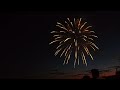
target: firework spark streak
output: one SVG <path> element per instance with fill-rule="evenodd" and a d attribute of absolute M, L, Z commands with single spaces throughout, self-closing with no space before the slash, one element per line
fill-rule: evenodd
<path fill-rule="evenodd" d="M 98 38 L 95 34 L 95 32 L 90 30 L 90 28 L 93 26 L 89 26 L 88 27 L 87 22 L 82 22 L 82 18 L 78 19 L 73 18 L 73 23 L 68 17 L 67 20 L 63 23 L 65 24 L 63 24 L 59 22 L 58 21 L 56 27 L 58 27 L 58 30 L 57 31 L 53 31 L 50 33 L 54 35 L 53 36 L 54 40 L 51 42 L 49 43 L 51 44 L 58 43 L 58 45 L 56 49 L 55 56 L 59 54 L 60 54 L 60 57 L 64 56 L 65 58 L 64 62 L 62 63 L 64 64 L 68 64 L 70 58 L 72 53 L 74 53 L 74 68 L 77 62 L 78 64 L 79 66 L 79 61 L 80 57 L 79 59 L 80 55 L 83 62 L 83 65 L 84 63 L 87 67 L 86 55 L 90 56 L 90 57 L 93 61 L 93 58 L 89 50 L 89 48 L 94 49 L 92 50 L 96 51 L 96 49 L 100 49 L 94 44 L 94 38 Z"/>

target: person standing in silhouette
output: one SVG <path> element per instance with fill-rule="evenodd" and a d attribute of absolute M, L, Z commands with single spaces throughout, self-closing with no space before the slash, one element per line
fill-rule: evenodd
<path fill-rule="evenodd" d="M 99 77 L 99 70 L 97 69 L 93 69 L 91 70 L 92 74 L 92 79 L 98 79 Z"/>

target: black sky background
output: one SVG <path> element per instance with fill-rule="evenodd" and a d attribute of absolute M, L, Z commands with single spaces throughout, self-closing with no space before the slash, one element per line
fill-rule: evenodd
<path fill-rule="evenodd" d="M 116 60 L 114 63 L 113 59 L 116 57 L 119 57 L 120 49 L 119 50 L 120 42 L 120 34 L 119 36 L 120 30 L 120 11 L 68 11 L 41 11 L 37 10 L 31 11 L 24 10 L 18 11 L 20 10 L 11 12 L 13 11 L 0 12 L 0 16 L 1 46 L 1 50 L 2 54 L 1 55 L 2 59 L 0 61 L 0 78 L 48 78 L 49 75 L 48 72 L 55 68 L 59 69 L 65 72 L 71 72 L 74 70 L 78 72 L 80 70 L 84 70 L 94 68 L 99 68 L 116 65 L 117 64 Z M 50 36 L 50 31 L 52 31 L 55 27 L 57 21 L 62 21 L 62 19 L 64 20 L 68 17 L 72 18 L 75 17 L 81 17 L 90 24 L 92 25 L 94 30 L 98 36 L 99 37 L 96 43 L 100 49 L 100 51 L 94 54 L 95 58 L 95 60 L 94 65 L 90 64 L 88 67 L 82 66 L 80 66 L 75 69 L 73 69 L 73 64 L 65 65 L 67 66 L 62 66 L 62 60 L 64 59 L 58 59 L 60 58 L 54 56 L 54 51 L 52 47 L 48 45 L 51 37 Z M 90 59 L 87 63 L 91 63 Z"/>

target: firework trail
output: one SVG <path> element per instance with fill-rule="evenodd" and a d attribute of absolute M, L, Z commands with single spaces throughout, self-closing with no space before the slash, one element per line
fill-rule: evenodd
<path fill-rule="evenodd" d="M 95 52 L 97 48 L 98 49 L 99 49 L 94 43 L 94 38 L 98 38 L 95 34 L 95 32 L 90 30 L 90 28 L 93 26 L 89 26 L 88 27 L 87 22 L 82 22 L 82 18 L 78 19 L 75 19 L 75 17 L 72 23 L 68 17 L 67 19 L 64 23 L 64 24 L 57 22 L 57 25 L 56 26 L 58 27 L 57 31 L 53 31 L 50 33 L 54 35 L 53 36 L 54 40 L 48 44 L 58 43 L 58 46 L 56 48 L 55 56 L 59 54 L 60 54 L 60 57 L 64 56 L 65 58 L 64 62 L 62 63 L 64 64 L 68 64 L 69 61 L 72 53 L 74 53 L 74 68 L 77 62 L 78 64 L 79 66 L 79 57 L 81 56 L 83 63 L 84 64 L 87 66 L 86 55 L 89 55 L 93 61 L 93 58 L 89 50 L 89 48 L 92 48 Z"/>

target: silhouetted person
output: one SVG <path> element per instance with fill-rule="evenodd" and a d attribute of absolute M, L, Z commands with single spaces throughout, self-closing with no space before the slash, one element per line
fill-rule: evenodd
<path fill-rule="evenodd" d="M 93 69 L 91 70 L 92 74 L 92 78 L 95 79 L 99 78 L 99 70 L 97 69 Z"/>
<path fill-rule="evenodd" d="M 90 76 L 85 75 L 85 77 L 84 75 L 82 79 L 87 80 L 91 79 L 90 78 Z"/>

